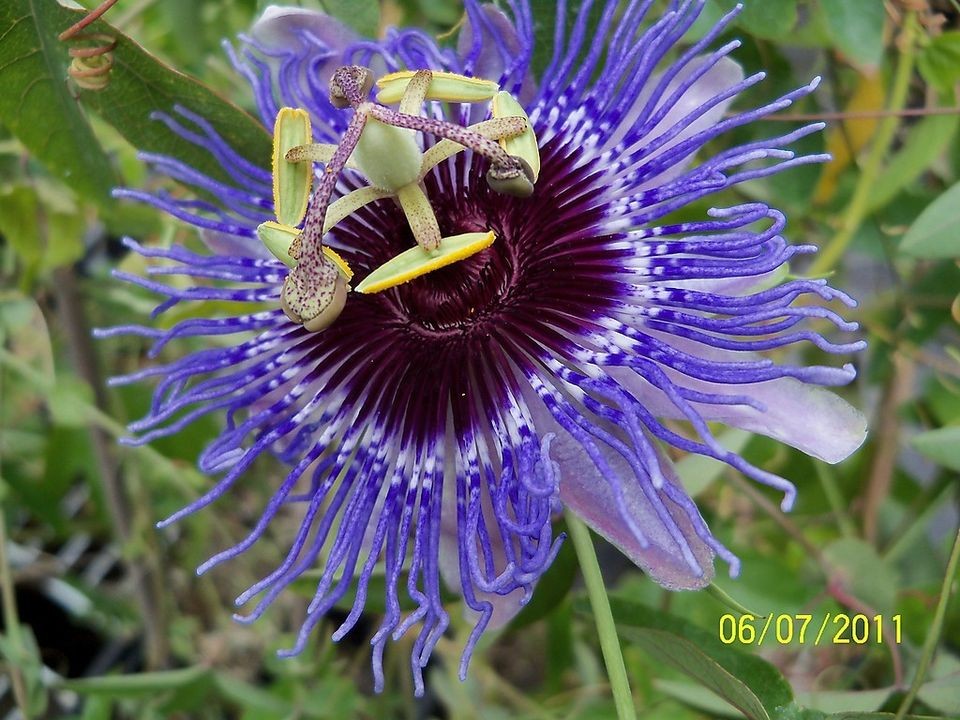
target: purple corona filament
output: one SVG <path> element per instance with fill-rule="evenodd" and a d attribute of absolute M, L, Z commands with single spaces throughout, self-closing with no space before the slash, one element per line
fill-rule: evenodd
<path fill-rule="evenodd" d="M 225 427 L 197 461 L 213 479 L 206 494 L 161 523 L 167 525 L 221 499 L 246 477 L 254 460 L 272 453 L 291 468 L 247 538 L 204 563 L 202 573 L 248 550 L 286 506 L 300 505 L 300 527 L 279 567 L 239 596 L 240 621 L 254 621 L 303 572 L 319 568 L 322 576 L 291 654 L 303 650 L 315 626 L 352 586 L 357 599 L 334 637 L 340 640 L 359 620 L 375 569 L 386 578 L 386 611 L 372 640 L 376 688 L 383 688 L 382 658 L 387 642 L 417 628 L 411 659 L 417 693 L 423 693 L 423 668 L 449 623 L 440 584 L 459 592 L 476 626 L 464 649 L 461 676 L 482 631 L 504 625 L 526 603 L 558 550 L 550 519 L 565 505 L 667 589 L 699 589 L 710 583 L 718 556 L 736 573 L 739 561 L 714 536 L 679 482 L 662 445 L 715 458 L 781 493 L 786 509 L 796 496 L 793 485 L 720 446 L 707 423 L 716 421 L 768 435 L 828 462 L 840 462 L 861 444 L 866 428 L 861 414 L 822 387 L 851 382 L 854 368 L 788 364 L 804 344 L 829 353 L 855 353 L 864 343 L 830 341 L 818 329 L 855 330 L 832 307 L 855 304 L 821 279 L 782 279 L 777 270 L 814 247 L 787 243 L 785 216 L 762 202 L 744 202 L 692 217 L 690 205 L 745 181 L 826 159 L 824 155 L 796 155 L 788 146 L 822 128 L 819 123 L 705 156 L 703 145 L 808 96 L 816 82 L 756 109 L 731 110 L 732 101 L 764 78 L 746 77 L 729 55 L 739 43 L 714 47 L 736 10 L 666 63 L 702 9 L 703 0 L 674 0 L 660 17 L 652 15 L 653 0 L 603 1 L 597 26 L 587 31 L 593 3 L 584 1 L 568 34 L 566 2 L 558 2 L 552 61 L 539 79 L 532 74 L 533 20 L 527 0 L 507 0 L 508 12 L 465 0 L 467 18 L 456 49 L 441 49 L 419 29 L 389 30 L 384 40 L 363 40 L 331 18 L 308 10 L 270 8 L 230 58 L 249 82 L 266 128 L 284 105 L 309 111 L 316 142 L 339 143 L 353 112 L 334 108 L 328 98 L 329 79 L 338 66 L 360 65 L 380 74 L 401 69 L 443 70 L 493 80 L 523 103 L 540 144 L 541 170 L 532 198 L 498 195 L 484 182 L 490 160 L 468 150 L 440 163 L 422 181 L 444 236 L 494 230 L 497 242 L 472 257 L 376 295 L 351 294 L 341 316 L 325 331 L 310 334 L 279 310 L 279 293 L 289 270 L 258 244 L 256 225 L 273 217 L 270 170 L 252 165 L 203 118 L 183 108 L 156 118 L 218 161 L 234 182 L 217 182 L 173 158 L 143 155 L 156 170 L 203 192 L 203 201 L 122 188 L 116 196 L 148 203 L 201 229 L 210 253 L 127 244 L 142 255 L 165 261 L 147 272 L 188 278 L 176 286 L 117 272 L 117 276 L 162 296 L 155 315 L 185 301 L 258 303 L 256 313 L 179 322 L 168 330 L 136 325 L 99 331 L 101 337 L 133 333 L 154 340 L 152 357 L 180 337 L 219 336 L 208 348 L 113 380 L 117 385 L 151 379 L 157 384 L 148 415 L 131 425 L 132 445 L 178 433 L 209 413 L 227 417 Z M 400 209 L 380 199 L 351 214 L 322 238 L 348 261 L 359 278 L 416 243 Z M 482 121 L 477 106 L 432 104 L 416 130 Z M 332 191 L 336 197 L 363 186 L 362 177 L 345 168 Z M 681 435 L 663 419 L 683 420 L 690 433 Z M 401 611 L 401 592 L 415 609 Z M 762 354 L 775 349 L 784 364 Z"/>

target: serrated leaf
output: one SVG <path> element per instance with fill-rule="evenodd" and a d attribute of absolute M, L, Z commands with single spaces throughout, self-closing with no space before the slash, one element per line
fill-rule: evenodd
<path fill-rule="evenodd" d="M 752 2 L 742 3 L 743 7 L 735 22 L 746 31 L 757 37 L 771 39 L 781 38 L 789 34 L 796 26 L 798 17 L 797 8 L 797 0 L 764 0 L 760 2 Z M 725 12 L 733 9 L 736 5 L 741 4 L 741 0 L 715 0 L 716 4 Z"/>
<path fill-rule="evenodd" d="M 875 67 L 880 63 L 883 53 L 883 37 L 885 18 L 884 4 L 876 0 L 819 0 L 825 17 L 830 35 L 836 47 L 856 65 Z"/>
<path fill-rule="evenodd" d="M 148 694 L 180 689 L 188 685 L 208 679 L 212 673 L 209 667 L 195 666 L 182 669 L 96 677 L 64 681 L 63 686 L 78 693 L 85 695 L 106 694 L 117 697 L 136 697 Z"/>
<path fill-rule="evenodd" d="M 926 259 L 942 259 L 960 257 L 960 233 L 956 230 L 960 222 L 960 183 L 956 183 L 923 210 L 904 236 L 899 248 L 901 253 L 914 257 Z"/>
<path fill-rule="evenodd" d="M 99 91 L 82 90 L 79 94 L 84 105 L 94 110 L 127 140 L 138 149 L 170 156 L 215 179 L 226 180 L 231 179 L 214 157 L 178 135 L 161 122 L 151 119 L 151 114 L 160 111 L 177 118 L 174 106 L 182 106 L 206 119 L 232 148 L 258 166 L 269 169 L 272 145 L 271 138 L 266 128 L 250 115 L 196 80 L 169 67 L 148 53 L 135 42 L 101 19 L 89 27 L 88 32 L 109 34 L 117 39 L 117 46 L 113 53 L 114 63 L 106 88 Z M 57 28 L 67 28 L 84 14 L 59 6 L 55 1 L 47 0 Z"/>
<path fill-rule="evenodd" d="M 321 4 L 327 13 L 357 31 L 361 36 L 368 38 L 377 38 L 380 21 L 380 6 L 378 0 L 321 0 Z M 453 17 L 453 22 L 455 22 L 460 13 Z"/>
<path fill-rule="evenodd" d="M 716 635 L 674 616 L 661 612 L 628 598 L 613 595 L 610 599 L 612 612 L 622 637 L 640 643 L 659 660 L 669 663 L 729 702 L 751 718 L 769 718 L 776 708 L 788 705 L 792 700 L 792 692 L 789 685 L 776 668 L 763 659 L 721 643 Z"/>
<path fill-rule="evenodd" d="M 66 69 L 69 63 L 66 45 L 57 40 L 57 34 L 72 22 L 62 23 L 64 9 L 51 0 L 5 0 L 0 6 L 0 101 L 0 122 L 11 130 L 37 159 L 44 163 L 53 173 L 80 194 L 101 204 L 110 203 L 110 190 L 116 183 L 116 175 L 66 82 Z"/>
<path fill-rule="evenodd" d="M 843 690 L 815 690 L 797 693 L 797 704 L 826 713 L 848 712 L 852 711 L 865 712 L 873 712 L 880 708 L 889 697 L 892 691 L 889 687 L 875 690 L 847 691 Z"/>
<path fill-rule="evenodd" d="M 886 615 L 892 613 L 899 584 L 897 574 L 891 565 L 880 557 L 873 546 L 861 540 L 853 538 L 843 538 L 832 543 L 824 549 L 824 557 L 834 572 L 838 574 L 848 592 L 877 612 Z"/>
<path fill-rule="evenodd" d="M 641 646 L 655 658 L 685 673 L 741 711 L 750 720 L 769 720 L 769 715 L 758 696 L 741 680 L 735 676 L 701 650 L 697 644 L 669 632 L 647 628 L 626 630 L 622 636 Z"/>
<path fill-rule="evenodd" d="M 960 471 L 960 426 L 951 426 L 925 432 L 914 437 L 911 442 L 918 452 L 939 465 L 952 470 Z"/>
<path fill-rule="evenodd" d="M 893 713 L 880 713 L 842 712 L 826 716 L 826 720 L 944 720 L 943 717 L 908 715 L 901 717 Z"/>
<path fill-rule="evenodd" d="M 936 37 L 930 39 L 928 43 L 922 48 L 917 57 L 917 65 L 920 72 L 926 82 L 941 92 L 950 92 L 960 79 L 960 32 L 954 31 L 947 31 Z"/>
<path fill-rule="evenodd" d="M 902 190 L 921 176 L 944 152 L 954 137 L 960 122 L 960 117 L 953 115 L 927 117 L 911 128 L 903 145 L 881 173 L 873 187 L 868 206 L 871 212 L 883 207 L 889 202 Z"/>
<path fill-rule="evenodd" d="M 927 705 L 947 716 L 960 717 L 960 672 L 924 683 L 919 690 L 917 697 Z"/>

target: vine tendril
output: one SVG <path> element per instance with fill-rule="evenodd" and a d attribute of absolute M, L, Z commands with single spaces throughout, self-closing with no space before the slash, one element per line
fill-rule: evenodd
<path fill-rule="evenodd" d="M 68 49 L 71 60 L 67 73 L 80 89 L 96 91 L 105 89 L 109 83 L 109 74 L 113 66 L 113 51 L 117 45 L 117 39 L 110 34 L 98 32 L 85 32 L 86 28 L 105 14 L 119 0 L 105 0 L 100 5 L 58 36 L 59 41 L 71 41 L 79 45 Z"/>

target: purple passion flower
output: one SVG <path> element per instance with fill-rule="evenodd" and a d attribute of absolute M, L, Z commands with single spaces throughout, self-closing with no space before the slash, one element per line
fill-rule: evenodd
<path fill-rule="evenodd" d="M 276 455 L 291 468 L 248 537 L 204 563 L 201 573 L 250 549 L 279 514 L 294 509 L 300 527 L 278 568 L 239 596 L 240 622 L 255 621 L 290 583 L 314 567 L 323 571 L 291 654 L 302 651 L 314 627 L 353 586 L 357 599 L 333 638 L 341 639 L 359 620 L 373 573 L 386 578 L 386 612 L 372 640 L 376 688 L 383 688 L 382 658 L 386 642 L 418 627 L 411 660 L 418 694 L 423 691 L 422 670 L 449 622 L 440 583 L 459 592 L 475 625 L 462 656 L 461 676 L 483 629 L 502 626 L 525 604 L 558 550 L 550 520 L 566 506 L 667 589 L 698 589 L 710 584 L 717 555 L 736 573 L 739 561 L 714 537 L 673 471 L 661 444 L 720 460 L 782 493 L 785 510 L 794 502 L 795 486 L 720 446 L 707 424 L 713 420 L 776 438 L 826 462 L 837 463 L 855 450 L 866 436 L 864 416 L 823 387 L 851 382 L 854 368 L 780 365 L 759 353 L 809 342 L 827 353 L 852 353 L 863 343 L 834 344 L 804 325 L 810 318 L 855 331 L 827 303 L 855 304 L 823 280 L 785 279 L 785 263 L 816 248 L 786 243 L 784 214 L 760 201 L 714 208 L 697 218 L 696 204 L 713 193 L 826 157 L 795 155 L 787 146 L 822 128 L 817 124 L 706 156 L 697 154 L 712 139 L 774 113 L 812 92 L 815 82 L 757 109 L 730 112 L 732 100 L 765 77 L 747 76 L 729 56 L 738 42 L 711 49 L 736 10 L 688 47 L 677 46 L 702 9 L 704 1 L 674 0 L 665 15 L 650 17 L 653 0 L 603 3 L 598 25 L 587 30 L 592 2 L 585 2 L 567 33 L 565 2 L 558 2 L 553 58 L 540 79 L 530 70 L 534 24 L 527 0 L 507 0 L 508 10 L 465 0 L 467 20 L 453 49 L 417 29 L 391 29 L 383 40 L 361 39 L 331 17 L 303 9 L 270 7 L 230 57 L 251 85 L 263 122 L 269 129 L 282 106 L 308 111 L 316 142 L 340 143 L 353 111 L 331 106 L 327 84 L 337 67 L 356 64 L 382 74 L 424 68 L 492 80 L 521 102 L 537 137 L 542 166 L 531 198 L 497 195 L 485 181 L 488 160 L 468 150 L 441 162 L 421 180 L 443 235 L 494 231 L 497 241 L 473 256 L 378 294 L 349 293 L 340 316 L 320 333 L 288 319 L 279 302 L 288 271 L 258 240 L 257 226 L 274 217 L 271 168 L 253 166 L 202 118 L 184 109 L 157 118 L 218 161 L 234 182 L 218 183 L 172 157 L 143 155 L 157 171 L 202 192 L 203 200 L 124 189 L 117 196 L 146 202 L 201 229 L 209 254 L 128 243 L 137 253 L 163 261 L 148 272 L 194 280 L 171 285 L 118 272 L 116 276 L 165 296 L 157 315 L 183 301 L 245 304 L 236 316 L 186 319 L 167 330 L 127 325 L 99 335 L 134 334 L 155 339 L 152 355 L 179 337 L 217 336 L 207 349 L 118 379 L 116 384 L 159 378 L 150 412 L 130 427 L 135 445 L 183 431 L 203 415 L 225 413 L 225 428 L 199 457 L 199 468 L 217 479 L 206 494 L 160 524 L 164 526 L 225 497 L 262 454 Z M 399 204 L 388 198 L 367 204 L 341 221 L 323 238 L 362 278 L 416 243 Z M 438 119 L 458 109 L 462 125 L 483 120 L 487 107 L 426 103 Z M 348 168 L 340 175 L 335 196 L 366 186 L 365 177 Z M 662 419 L 686 421 L 685 436 Z M 401 584 L 414 610 L 401 611 Z M 436 141 L 423 133 L 424 151 Z"/>

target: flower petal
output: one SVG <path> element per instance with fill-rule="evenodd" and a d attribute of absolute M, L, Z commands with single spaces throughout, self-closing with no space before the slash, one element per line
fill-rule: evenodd
<path fill-rule="evenodd" d="M 233 235 L 210 229 L 202 229 L 199 235 L 204 244 L 213 254 L 228 257 L 245 257 L 261 259 L 268 259 L 272 257 L 259 239 Z"/>
<path fill-rule="evenodd" d="M 308 34 L 328 48 L 329 56 L 323 62 L 310 66 L 322 86 L 326 86 L 335 69 L 342 64 L 343 51 L 359 38 L 354 31 L 334 18 L 324 13 L 305 9 L 272 5 L 266 8 L 251 30 L 252 38 L 265 50 L 310 52 L 316 54 L 317 50 L 315 43 L 308 43 L 304 36 Z"/>
<path fill-rule="evenodd" d="M 860 447 L 866 436 L 866 418 L 861 412 L 829 390 L 788 377 L 748 384 L 717 384 L 691 378 L 667 369 L 667 373 L 676 384 L 693 390 L 720 395 L 746 395 L 765 406 L 763 411 L 745 405 L 721 405 L 692 403 L 705 420 L 719 422 L 777 439 L 815 457 L 830 463 L 839 463 Z M 610 367 L 606 370 L 658 417 L 683 419 L 682 415 L 667 397 L 630 369 Z M 672 337 L 668 344 L 704 359 L 719 362 L 742 362 L 759 359 L 757 355 L 724 351 Z"/>
<path fill-rule="evenodd" d="M 523 50 L 523 42 L 512 22 L 503 11 L 491 4 L 483 4 L 478 9 L 483 13 L 485 22 L 478 23 L 476 28 L 468 12 L 458 37 L 457 50 L 458 55 L 463 58 L 471 76 L 493 80 L 501 83 L 506 80 L 507 62 L 520 55 Z M 523 106 L 528 106 L 536 92 L 536 80 L 531 74 L 527 72 L 518 98 Z"/>
<path fill-rule="evenodd" d="M 695 529 L 687 513 L 694 505 L 686 495 L 667 458 L 658 452 L 662 474 L 674 497 L 688 502 L 686 508 L 666 496 L 666 490 L 656 491 L 636 477 L 619 454 L 608 448 L 600 448 L 604 461 L 617 472 L 616 482 L 622 495 L 620 501 L 615 497 L 610 478 L 604 476 L 578 440 L 560 426 L 544 406 L 530 404 L 539 434 L 554 433 L 556 437 L 551 446 L 551 456 L 560 468 L 560 501 L 662 586 L 672 590 L 694 590 L 708 586 L 714 575 L 714 550 Z M 674 527 L 668 527 L 652 500 L 653 494 L 663 503 Z M 625 509 L 636 527 L 642 530 L 645 542 L 636 536 L 624 520 L 621 508 Z M 673 533 L 679 529 L 687 548 L 681 547 Z"/>
<path fill-rule="evenodd" d="M 666 112 L 663 118 L 641 139 L 645 145 L 675 127 L 687 116 L 719 95 L 742 82 L 745 76 L 740 65 L 727 57 L 722 57 L 700 77 L 693 81 L 672 106 Z M 660 148 L 648 156 L 645 160 L 659 156 L 720 121 L 733 101 L 733 96 L 716 104 L 705 111 Z M 618 131 L 611 136 L 609 145 L 619 143 L 629 130 L 647 119 L 641 116 L 662 78 L 659 73 L 651 78 L 624 118 Z M 655 113 L 660 109 L 661 102 L 668 99 L 686 83 L 701 67 L 709 56 L 703 55 L 694 58 L 682 68 L 670 82 L 650 112 Z M 692 151 L 686 158 L 677 160 L 664 172 L 644 182 L 642 188 L 654 187 L 680 175 L 687 167 L 693 155 Z"/>

